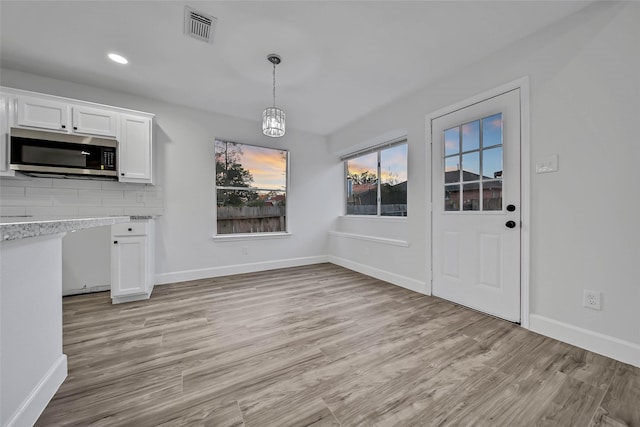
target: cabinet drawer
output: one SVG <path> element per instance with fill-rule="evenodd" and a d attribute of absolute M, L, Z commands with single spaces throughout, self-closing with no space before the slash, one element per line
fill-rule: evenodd
<path fill-rule="evenodd" d="M 116 224 L 112 225 L 112 236 L 145 235 L 149 235 L 148 222 L 130 222 L 128 223 L 124 223 Z"/>

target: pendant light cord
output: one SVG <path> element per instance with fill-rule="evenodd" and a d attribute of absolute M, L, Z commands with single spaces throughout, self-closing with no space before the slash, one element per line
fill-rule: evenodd
<path fill-rule="evenodd" d="M 273 66 L 273 107 L 277 106 L 276 105 L 276 65 L 274 61 Z"/>

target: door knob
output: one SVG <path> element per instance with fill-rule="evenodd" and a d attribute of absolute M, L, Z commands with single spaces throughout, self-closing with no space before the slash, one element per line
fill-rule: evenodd
<path fill-rule="evenodd" d="M 510 220 L 505 223 L 505 224 L 507 228 L 515 228 L 516 226 L 516 222 L 512 220 Z"/>

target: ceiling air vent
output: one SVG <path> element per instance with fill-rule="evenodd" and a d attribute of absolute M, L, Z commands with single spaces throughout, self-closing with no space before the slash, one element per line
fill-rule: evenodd
<path fill-rule="evenodd" d="M 185 5 L 184 24 L 184 33 L 188 36 L 205 42 L 212 43 L 216 24 L 217 18 L 197 11 Z"/>

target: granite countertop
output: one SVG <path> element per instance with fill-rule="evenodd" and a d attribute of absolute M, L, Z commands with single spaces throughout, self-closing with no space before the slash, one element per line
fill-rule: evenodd
<path fill-rule="evenodd" d="M 56 234 L 76 230 L 116 224 L 130 221 L 130 216 L 114 216 L 110 217 L 65 218 L 42 218 L 41 219 L 26 217 L 6 217 L 0 218 L 0 241 L 16 240 L 33 237 Z"/>

